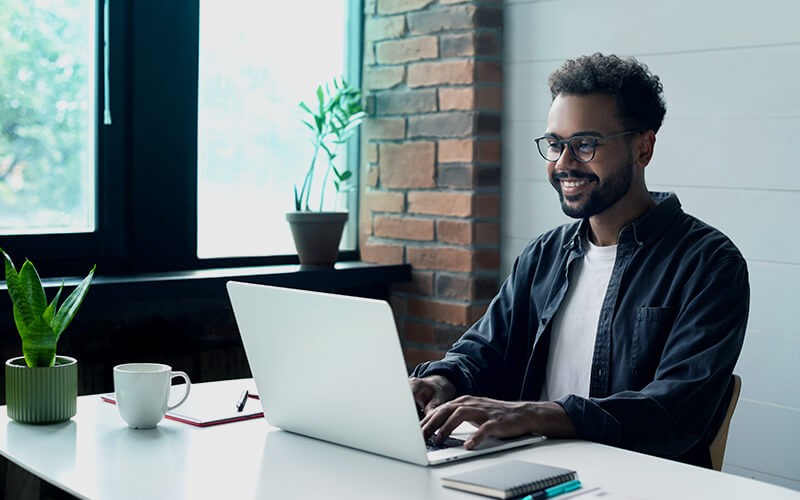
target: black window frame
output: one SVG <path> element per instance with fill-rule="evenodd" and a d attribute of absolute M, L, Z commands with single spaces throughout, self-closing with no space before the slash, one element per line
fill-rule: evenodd
<path fill-rule="evenodd" d="M 197 257 L 197 124 L 199 1 L 163 2 L 159 0 L 108 1 L 110 58 L 109 66 L 111 125 L 103 125 L 104 66 L 103 55 L 103 0 L 97 0 L 97 103 L 97 227 L 94 233 L 18 235 L 0 235 L 0 245 L 20 264 L 24 258 L 32 259 L 43 276 L 74 276 L 83 274 L 95 262 L 101 274 L 123 275 L 232 267 L 298 264 L 297 255 L 279 255 L 201 259 Z M 350 0 L 348 35 L 353 56 L 349 58 L 348 79 L 359 84 L 361 80 L 363 21 L 363 0 Z M 348 146 L 353 169 L 357 173 L 359 137 Z M 340 261 L 358 260 L 358 248 L 340 252 Z M 352 211 L 351 223 L 356 224 L 357 209 Z"/>

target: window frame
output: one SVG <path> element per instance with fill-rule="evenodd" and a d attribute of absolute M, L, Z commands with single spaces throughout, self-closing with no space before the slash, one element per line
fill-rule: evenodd
<path fill-rule="evenodd" d="M 69 276 L 85 274 L 86 268 L 96 262 L 99 273 L 118 275 L 233 267 L 298 264 L 297 255 L 278 255 L 201 259 L 197 257 L 197 122 L 199 19 L 199 0 L 180 2 L 139 1 L 135 2 L 108 1 L 110 106 L 113 123 L 103 126 L 104 67 L 102 35 L 103 31 L 103 0 L 95 0 L 97 4 L 96 34 L 100 38 L 96 51 L 97 69 L 95 89 L 97 103 L 97 193 L 96 230 L 91 233 L 50 234 L 0 236 L 0 244 L 16 261 L 28 258 L 34 261 L 42 276 Z M 349 0 L 348 25 L 348 80 L 361 83 L 363 20 L 363 0 Z M 359 139 L 357 135 L 347 146 L 351 171 L 359 172 Z M 357 199 L 349 202 L 351 217 L 350 231 L 357 235 Z M 340 252 L 339 261 L 358 260 L 357 236 L 356 250 Z"/>

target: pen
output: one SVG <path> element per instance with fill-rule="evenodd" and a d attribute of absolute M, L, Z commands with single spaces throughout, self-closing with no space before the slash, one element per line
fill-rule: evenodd
<path fill-rule="evenodd" d="M 249 395 L 249 391 L 247 389 L 243 390 L 237 402 L 236 406 L 237 412 L 242 412 L 244 408 L 247 401 Z"/>
<path fill-rule="evenodd" d="M 575 479 L 540 491 L 535 492 L 524 497 L 520 500 L 541 500 L 551 498 L 566 493 L 579 489 L 582 486 L 580 480 Z"/>

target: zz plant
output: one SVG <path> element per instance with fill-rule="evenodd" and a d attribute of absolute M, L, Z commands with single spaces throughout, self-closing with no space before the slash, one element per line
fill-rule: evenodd
<path fill-rule="evenodd" d="M 56 346 L 61 335 L 75 316 L 88 291 L 96 266 L 93 267 L 89 273 L 58 308 L 58 303 L 64 286 L 63 281 L 51 303 L 47 303 L 44 289 L 37 271 L 32 262 L 27 259 L 18 272 L 9 255 L 0 247 L 5 263 L 5 276 L 7 288 L 13 305 L 13 314 L 16 326 L 22 341 L 22 351 L 28 367 L 49 367 L 54 365 L 56 357 Z"/>

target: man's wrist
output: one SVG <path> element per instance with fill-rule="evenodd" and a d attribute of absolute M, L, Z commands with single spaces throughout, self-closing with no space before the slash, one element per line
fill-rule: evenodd
<path fill-rule="evenodd" d="M 451 400 L 455 397 L 456 393 L 455 385 L 451 382 L 445 377 L 441 375 L 432 375 L 426 378 L 428 381 L 436 386 L 438 391 L 441 396 L 443 401 L 447 401 Z"/>
<path fill-rule="evenodd" d="M 544 401 L 546 402 L 529 402 L 527 410 L 531 420 L 531 424 L 534 432 L 554 438 L 575 438 L 579 437 L 577 430 L 565 409 L 557 403 Z"/>

